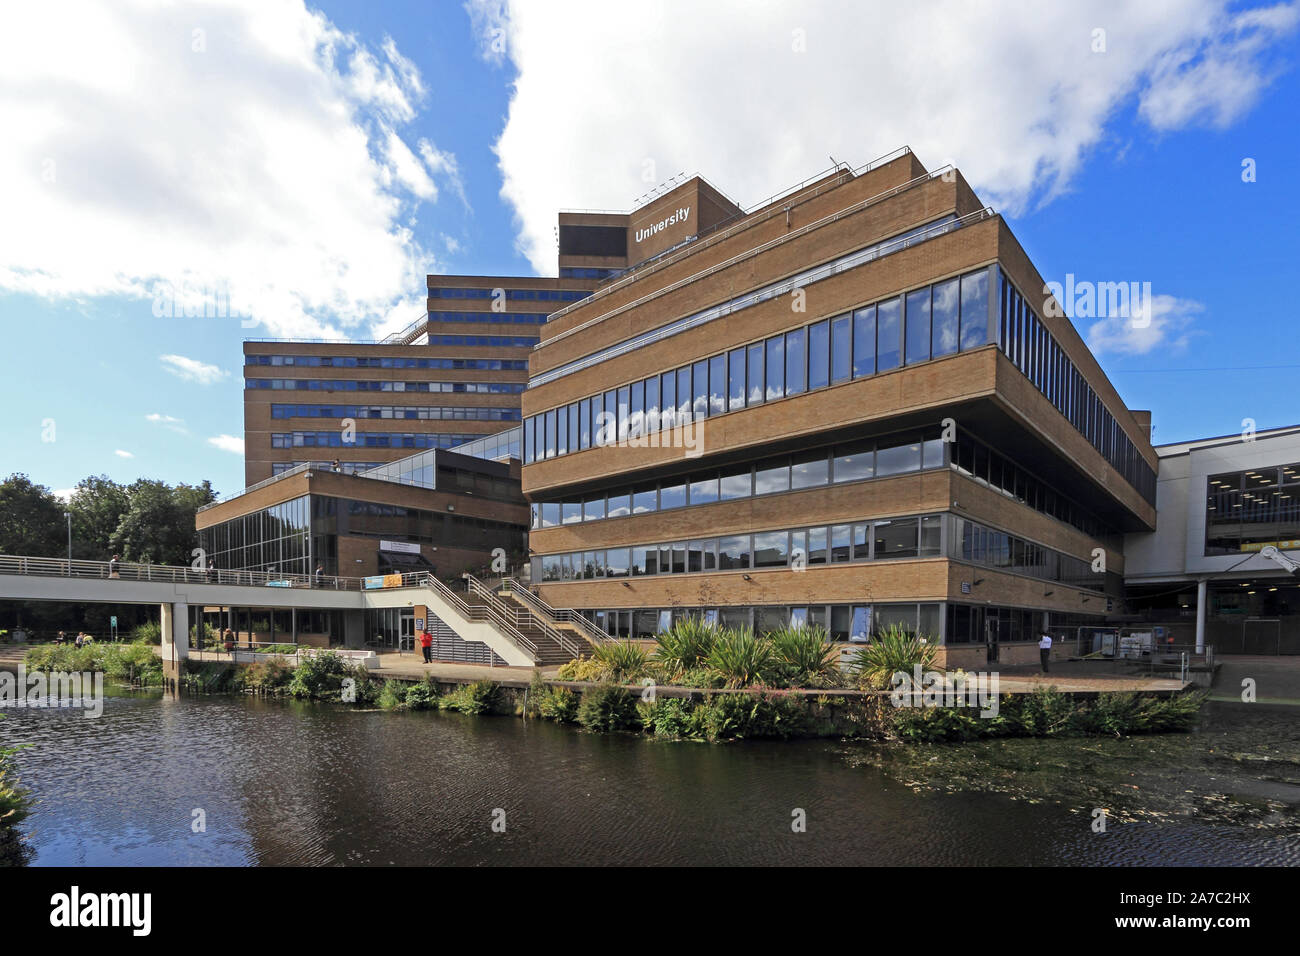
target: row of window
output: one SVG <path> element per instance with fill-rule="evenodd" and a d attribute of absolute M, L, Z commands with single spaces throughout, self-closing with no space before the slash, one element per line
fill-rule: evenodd
<path fill-rule="evenodd" d="M 1024 297 L 1003 274 L 1000 291 L 1001 309 L 998 340 L 1001 349 L 1035 386 L 1136 490 L 1150 505 L 1155 503 L 1156 474 L 1096 393 L 1060 347 Z"/>
<path fill-rule="evenodd" d="M 383 463 L 376 462 L 349 462 L 339 462 L 339 472 L 348 475 L 356 475 L 378 467 Z M 272 475 L 275 476 L 309 462 L 291 461 L 293 462 L 278 462 L 272 463 Z"/>
<path fill-rule="evenodd" d="M 650 639 L 690 616 L 721 627 L 750 630 L 763 634 L 791 625 L 824 628 L 830 641 L 864 643 L 894 625 L 937 641 L 940 637 L 941 605 L 937 603 L 891 604 L 717 607 L 584 610 L 583 615 L 613 636 L 621 638 Z"/>
<path fill-rule="evenodd" d="M 338 448 L 347 447 L 421 448 L 451 448 L 459 444 L 487 436 L 480 434 L 388 433 L 372 433 L 356 432 L 353 442 L 344 442 L 340 431 L 317 432 L 296 431 L 291 433 L 271 433 L 271 448 L 322 447 Z"/>
<path fill-rule="evenodd" d="M 590 295 L 589 291 L 577 290 L 533 289 L 502 289 L 507 300 L 520 301 L 553 301 L 572 302 L 580 300 Z M 428 291 L 428 298 L 455 299 L 493 299 L 497 290 L 492 288 L 478 288 L 430 287 Z"/>
<path fill-rule="evenodd" d="M 353 368 L 391 368 L 432 369 L 527 370 L 527 360 L 502 360 L 459 358 L 374 357 L 336 356 L 251 355 L 246 355 L 245 365 Z"/>
<path fill-rule="evenodd" d="M 754 343 L 528 418 L 525 422 L 525 464 L 624 440 L 694 420 L 757 405 L 894 368 L 900 365 L 978 347 L 987 342 L 988 269 L 984 269 Z"/>
<path fill-rule="evenodd" d="M 367 391 L 440 393 L 457 394 L 520 394 L 526 386 L 522 383 L 471 382 L 414 382 L 290 379 L 246 379 L 246 389 L 283 390 Z"/>
<path fill-rule="evenodd" d="M 560 278 L 606 280 L 620 275 L 626 270 L 615 268 L 573 267 L 560 267 Z"/>
<path fill-rule="evenodd" d="M 452 322 L 502 324 L 545 324 L 549 318 L 549 313 L 479 311 L 474 312 L 452 311 L 430 311 L 427 318 L 431 322 Z"/>
<path fill-rule="evenodd" d="M 944 443 L 934 434 L 911 433 L 874 440 L 865 440 L 719 469 L 713 469 L 688 477 L 599 493 L 577 500 L 532 503 L 532 528 L 547 528 L 567 524 L 633 515 L 842 483 L 945 467 Z"/>
<path fill-rule="evenodd" d="M 536 337 L 516 336 L 478 336 L 472 335 L 430 334 L 428 338 L 428 344 L 432 346 L 444 345 L 451 346 L 480 347 L 507 347 L 532 348 L 540 340 Z"/>
<path fill-rule="evenodd" d="M 1300 539 L 1300 463 L 1209 476 L 1207 486 L 1205 555 L 1237 554 L 1258 550 L 1269 543 L 1284 550 L 1295 550 Z"/>
<path fill-rule="evenodd" d="M 962 226 L 955 216 L 950 215 L 847 254 L 833 261 L 736 297 L 728 301 L 661 326 L 536 376 L 530 380 L 530 387 L 538 386 L 650 343 L 707 323 L 745 308 L 759 304 L 886 255 L 950 232 Z"/>
<path fill-rule="evenodd" d="M 1105 591 L 1105 574 L 1099 571 L 1093 571 L 1091 563 L 1009 534 L 954 515 L 955 529 L 951 551 L 953 557 L 969 562 L 1003 570 L 1012 571 L 1048 581 L 1058 581 L 1073 587 L 1101 591 Z"/>
<path fill-rule="evenodd" d="M 519 421 L 521 412 L 517 409 L 486 407 L 440 407 L 332 405 L 300 405 L 272 404 L 271 409 L 272 418 L 283 419 L 299 417 L 381 419 L 436 420 Z"/>
<path fill-rule="evenodd" d="M 787 530 L 770 531 L 656 545 L 615 548 L 534 557 L 533 572 L 537 581 L 558 581 L 767 568 L 800 568 L 831 563 L 941 556 L 942 515 L 935 514 Z"/>

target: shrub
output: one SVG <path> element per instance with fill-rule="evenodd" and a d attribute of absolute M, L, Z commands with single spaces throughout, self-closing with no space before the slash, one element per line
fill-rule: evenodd
<path fill-rule="evenodd" d="M 654 656 L 654 660 L 665 680 L 675 680 L 683 674 L 701 669 L 708 657 L 717 639 L 718 629 L 696 616 L 691 616 L 675 622 L 671 628 L 656 635 L 657 646 Z"/>
<path fill-rule="evenodd" d="M 359 691 L 360 680 L 352 667 L 337 653 L 327 651 L 308 656 L 300 660 L 288 685 L 289 693 L 296 698 L 312 699 L 341 698 L 344 678 L 357 678 Z M 358 703 L 361 696 L 358 692 Z"/>
<path fill-rule="evenodd" d="M 632 695 L 624 688 L 614 684 L 597 684 L 583 692 L 578 707 L 577 717 L 582 726 L 590 730 L 605 732 L 621 731 L 636 728 L 638 721 L 638 715 Z"/>
<path fill-rule="evenodd" d="M 543 718 L 560 722 L 572 723 L 578 721 L 579 695 L 567 688 L 547 687 L 537 699 L 536 704 L 538 712 Z"/>
<path fill-rule="evenodd" d="M 273 657 L 264 661 L 259 661 L 241 668 L 237 682 L 244 690 L 262 693 L 270 693 L 282 690 L 292 678 L 292 671 L 283 657 Z"/>
<path fill-rule="evenodd" d="M 653 701 L 643 701 L 638 704 L 638 712 L 643 728 L 657 737 L 680 739 L 705 739 L 704 709 L 689 700 L 681 698 L 658 698 Z"/>
<path fill-rule="evenodd" d="M 734 688 L 750 686 L 763 682 L 769 677 L 773 662 L 772 646 L 767 640 L 757 637 L 751 630 L 726 628 L 720 631 L 707 658 L 708 666 L 722 677 L 724 686 Z"/>
<path fill-rule="evenodd" d="M 843 675 L 837 662 L 838 652 L 834 645 L 829 643 L 825 629 L 820 626 L 783 626 L 768 633 L 767 637 L 771 644 L 775 676 L 787 686 L 806 688 L 823 688 L 843 686 Z"/>
<path fill-rule="evenodd" d="M 498 708 L 500 701 L 500 687 L 491 681 L 481 681 L 466 685 L 462 685 L 439 699 L 440 709 L 458 711 L 465 714 L 479 714 L 488 713 Z"/>
<path fill-rule="evenodd" d="M 26 862 L 24 848 L 17 827 L 29 816 L 32 802 L 30 792 L 21 786 L 12 763 L 12 757 L 17 748 L 0 748 L 0 866 L 21 865 Z"/>
<path fill-rule="evenodd" d="M 601 664 L 601 679 L 622 683 L 629 683 L 637 681 L 647 673 L 648 652 L 639 645 L 625 639 L 600 644 L 594 649 L 592 661 Z"/>
<path fill-rule="evenodd" d="M 142 642 L 154 645 L 160 645 L 162 640 L 160 622 L 154 621 L 148 621 L 135 627 L 130 633 L 130 641 L 135 642 Z"/>
<path fill-rule="evenodd" d="M 393 679 L 388 679 L 379 694 L 377 702 L 379 707 L 388 710 L 401 708 L 406 704 L 407 690 L 407 685 L 400 681 Z"/>
<path fill-rule="evenodd" d="M 438 707 L 439 691 L 437 685 L 430 680 L 426 679 L 420 682 L 406 687 L 405 704 L 409 710 L 424 710 Z"/>
<path fill-rule="evenodd" d="M 556 679 L 569 681 L 596 682 L 607 679 L 607 665 L 601 660 L 581 656 L 560 666 L 556 674 Z"/>
<path fill-rule="evenodd" d="M 208 693 L 220 693 L 232 690 L 236 684 L 236 668 L 232 665 L 223 662 L 205 661 L 186 659 L 180 679 L 180 685 L 191 692 Z"/>
<path fill-rule="evenodd" d="M 859 687 L 866 689 L 883 689 L 891 686 L 893 675 L 898 672 L 912 673 L 918 664 L 923 672 L 934 669 L 939 649 L 938 644 L 932 640 L 928 640 L 898 625 L 891 625 L 873 638 L 872 642 L 853 653 L 850 663 L 850 669 L 857 679 Z"/>

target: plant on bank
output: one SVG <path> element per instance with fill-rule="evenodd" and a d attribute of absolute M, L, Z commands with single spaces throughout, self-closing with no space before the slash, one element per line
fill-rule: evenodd
<path fill-rule="evenodd" d="M 850 659 L 850 671 L 854 674 L 860 689 L 884 689 L 891 686 L 893 674 L 900 672 L 911 674 L 918 664 L 923 672 L 934 670 L 939 650 L 937 643 L 927 639 L 895 623 L 878 633 L 870 643 L 855 652 Z"/>
<path fill-rule="evenodd" d="M 748 628 L 725 628 L 720 630 L 706 660 L 707 667 L 721 676 L 724 688 L 740 688 L 764 683 L 770 678 L 774 657 L 771 643 L 757 636 Z"/>
<path fill-rule="evenodd" d="M 12 757 L 18 748 L 0 747 L 0 866 L 10 866 L 23 865 L 26 861 L 26 853 L 18 827 L 30 814 L 32 803 L 30 792 L 21 786 L 13 765 Z"/>
<path fill-rule="evenodd" d="M 639 718 L 633 696 L 624 688 L 615 684 L 604 683 L 595 685 L 584 690 L 578 703 L 577 718 L 585 729 L 602 732 L 612 732 L 636 729 L 639 724 Z"/>
<path fill-rule="evenodd" d="M 822 626 L 788 625 L 769 632 L 766 636 L 772 647 L 772 675 L 781 686 L 804 688 L 830 688 L 844 686 L 844 674 L 838 664 L 838 649 L 828 641 L 827 631 Z"/>
<path fill-rule="evenodd" d="M 699 616 L 690 616 L 676 622 L 668 629 L 660 632 L 655 638 L 657 645 L 653 660 L 665 682 L 676 683 L 692 673 L 697 673 L 704 669 L 717 638 L 717 627 L 707 623 Z"/>
<path fill-rule="evenodd" d="M 501 702 L 500 687 L 492 681 L 479 681 L 471 684 L 461 685 L 454 690 L 439 698 L 438 705 L 442 710 L 450 710 L 472 715 L 490 713 L 499 709 Z"/>

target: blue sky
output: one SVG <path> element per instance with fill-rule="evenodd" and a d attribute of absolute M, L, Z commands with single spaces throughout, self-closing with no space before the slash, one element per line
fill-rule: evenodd
<path fill-rule="evenodd" d="M 0 244 L 0 311 L 10 412 L 0 419 L 1 472 L 21 471 L 58 490 L 89 474 L 212 482 L 222 494 L 242 487 L 241 341 L 247 336 L 379 335 L 419 316 L 423 272 L 528 274 L 554 267 L 550 234 L 556 208 L 625 208 L 650 185 L 679 172 L 700 173 L 745 205 L 825 168 L 831 155 L 857 165 L 906 143 L 933 169 L 951 160 L 1001 213 L 1047 280 L 1150 282 L 1156 305 L 1152 327 L 1140 333 L 1083 316 L 1075 320 L 1129 406 L 1153 410 L 1157 443 L 1237 432 L 1248 417 L 1261 429 L 1300 421 L 1292 383 L 1300 361 L 1293 311 L 1281 299 L 1294 280 L 1300 200 L 1296 7 L 1184 0 L 1047 12 L 1030 5 L 977 19 L 961 4 L 934 4 L 869 16 L 857 31 L 841 5 L 760 5 L 743 18 L 731 4 L 552 5 L 435 4 L 229 4 L 86 11 L 84 37 L 66 37 L 69 13 L 0 13 L 0 120 L 14 142 L 0 159 L 0 207 L 9 210 Z M 241 314 L 214 318 L 155 316 L 157 282 L 185 291 L 228 289 Z M 695 30 L 685 37 L 674 25 L 694 11 Z M 1244 159 L 1255 161 L 1256 182 L 1242 182 Z"/>

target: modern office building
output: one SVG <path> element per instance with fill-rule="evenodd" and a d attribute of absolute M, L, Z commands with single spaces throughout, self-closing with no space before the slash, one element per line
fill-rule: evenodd
<path fill-rule="evenodd" d="M 523 399 L 523 491 L 531 503 L 532 582 L 552 606 L 580 608 L 613 634 L 647 636 L 689 612 L 762 629 L 792 620 L 823 624 L 836 640 L 861 640 L 895 622 L 940 639 L 949 666 L 1032 660 L 1041 629 L 1071 638 L 1079 624 L 1100 623 L 1122 594 L 1124 535 L 1155 528 L 1157 457 L 1148 440 L 1149 414 L 1127 409 L 1002 218 L 986 208 L 955 169 L 928 172 L 908 149 L 859 169 L 837 168 L 744 212 L 698 178 L 681 184 L 631 214 L 586 214 L 582 241 L 560 229 L 564 268 L 615 268 L 589 297 L 561 308 L 541 327 Z"/>
<path fill-rule="evenodd" d="M 418 449 L 448 448 L 517 426 L 529 355 L 550 312 L 586 296 L 597 283 L 590 279 L 429 275 L 427 312 L 416 323 L 380 342 L 332 342 L 258 339 L 244 342 L 245 483 L 251 485 L 307 462 L 339 462 L 345 473 L 360 473 L 408 456 Z"/>
<path fill-rule="evenodd" d="M 1217 653 L 1300 654 L 1300 581 L 1287 565 L 1300 557 L 1300 425 L 1214 438 L 1158 446 L 1157 527 L 1153 533 L 1128 534 L 1124 546 L 1127 620 L 1162 622 L 1177 642 L 1213 645 Z"/>

